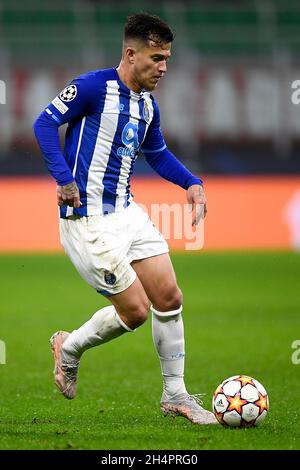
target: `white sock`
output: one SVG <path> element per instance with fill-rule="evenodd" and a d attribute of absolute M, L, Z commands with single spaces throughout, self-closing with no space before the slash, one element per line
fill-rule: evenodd
<path fill-rule="evenodd" d="M 162 400 L 164 401 L 182 393 L 187 393 L 184 381 L 184 330 L 182 316 L 181 317 L 182 308 L 167 312 L 158 312 L 152 305 L 152 328 L 153 340 L 160 359 L 161 369 L 163 377 L 163 393 Z"/>
<path fill-rule="evenodd" d="M 103 308 L 95 313 L 92 317 L 77 330 L 74 330 L 67 338 L 63 344 L 63 348 L 65 352 L 70 354 L 79 358 L 85 350 L 109 341 L 125 333 L 134 331 L 129 328 L 121 319 L 113 306 L 109 306 Z"/>

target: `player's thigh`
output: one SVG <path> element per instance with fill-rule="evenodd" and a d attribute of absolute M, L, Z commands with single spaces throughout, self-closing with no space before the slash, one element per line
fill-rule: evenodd
<path fill-rule="evenodd" d="M 115 307 L 122 320 L 131 328 L 135 328 L 142 324 L 147 318 L 149 307 L 149 301 L 142 285 L 126 256 L 128 250 L 126 238 L 116 235 L 112 222 L 110 229 L 106 228 L 102 218 L 78 218 L 67 220 L 61 220 L 60 224 L 61 234 L 61 240 L 67 254 L 82 277 L 94 288 L 108 299 Z"/>
<path fill-rule="evenodd" d="M 157 310 L 166 311 L 176 309 L 180 307 L 182 303 L 182 294 L 177 284 L 175 272 L 170 258 L 167 252 L 163 254 L 139 260 L 135 260 L 131 264 L 137 275 L 150 301 Z"/>
<path fill-rule="evenodd" d="M 60 224 L 60 228 L 61 242 L 67 254 L 82 277 L 99 293 L 106 296 L 117 294 L 124 291 L 133 283 L 136 278 L 136 274 L 132 268 L 127 258 L 126 254 L 128 250 L 128 241 L 126 237 L 118 234 L 116 223 L 112 223 L 110 228 L 105 218 L 96 217 L 86 217 L 71 219 L 61 219 Z"/>

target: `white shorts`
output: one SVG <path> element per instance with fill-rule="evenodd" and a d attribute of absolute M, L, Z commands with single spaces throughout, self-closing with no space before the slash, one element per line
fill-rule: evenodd
<path fill-rule="evenodd" d="M 120 293 L 129 287 L 136 278 L 136 274 L 130 263 L 133 261 L 159 255 L 169 251 L 167 243 L 163 236 L 154 225 L 147 214 L 136 203 L 132 202 L 129 206 L 121 212 L 104 215 L 97 215 L 86 217 L 72 216 L 66 219 L 60 218 L 60 239 L 66 253 L 82 277 L 98 292 L 104 295 L 110 295 Z"/>

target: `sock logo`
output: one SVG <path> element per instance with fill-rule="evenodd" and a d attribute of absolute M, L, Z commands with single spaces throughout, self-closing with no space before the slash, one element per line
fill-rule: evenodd
<path fill-rule="evenodd" d="M 177 359 L 182 358 L 186 355 L 183 353 L 179 353 L 175 354 L 172 354 L 171 357 L 173 359 Z"/>

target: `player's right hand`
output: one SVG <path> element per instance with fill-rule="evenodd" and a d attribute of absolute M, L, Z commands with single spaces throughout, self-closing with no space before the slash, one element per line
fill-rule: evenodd
<path fill-rule="evenodd" d="M 193 212 L 192 219 L 192 226 L 198 225 L 199 221 L 203 218 L 204 219 L 206 215 L 207 211 L 207 201 L 204 190 L 202 185 L 195 184 L 191 186 L 187 189 L 187 200 L 190 206 L 190 212 Z"/>
<path fill-rule="evenodd" d="M 79 191 L 77 185 L 75 181 L 73 181 L 73 182 L 63 186 L 57 186 L 57 201 L 59 206 L 67 205 L 75 208 L 79 208 L 82 204 L 80 200 L 80 196 Z"/>

